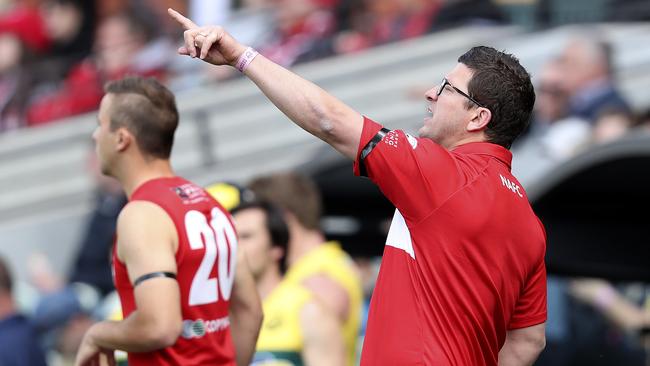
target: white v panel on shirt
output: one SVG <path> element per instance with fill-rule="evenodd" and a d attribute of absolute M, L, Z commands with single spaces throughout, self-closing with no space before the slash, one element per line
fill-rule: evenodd
<path fill-rule="evenodd" d="M 415 255 L 410 231 L 407 226 L 404 218 L 398 209 L 396 208 L 386 240 L 386 245 L 400 249 L 408 253 L 415 261 Z"/>

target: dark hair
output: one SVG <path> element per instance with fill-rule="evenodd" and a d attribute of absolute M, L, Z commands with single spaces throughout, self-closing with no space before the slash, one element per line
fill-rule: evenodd
<path fill-rule="evenodd" d="M 486 129 L 488 141 L 509 148 L 513 142 L 527 126 L 530 120 L 535 100 L 535 93 L 529 74 L 513 55 L 498 51 L 491 47 L 479 46 L 471 49 L 459 57 L 458 62 L 462 63 L 472 70 L 473 74 L 468 86 L 468 94 L 484 105 L 491 111 L 492 117 Z M 467 106 L 472 106 L 469 100 Z"/>
<path fill-rule="evenodd" d="M 9 269 L 4 259 L 0 256 L 0 292 L 12 293 L 13 282 L 11 274 Z"/>
<path fill-rule="evenodd" d="M 110 82 L 105 85 L 105 92 L 114 95 L 110 111 L 110 127 L 113 131 L 120 127 L 125 127 L 134 135 L 141 152 L 157 158 L 168 159 L 171 153 L 175 131 L 177 127 L 179 118 L 174 95 L 165 87 L 153 78 L 127 77 L 120 80 Z"/>
<path fill-rule="evenodd" d="M 279 173 L 257 178 L 250 182 L 249 187 L 260 200 L 264 200 L 275 204 L 285 210 L 293 214 L 301 225 L 308 229 L 316 230 L 320 228 L 321 206 L 321 199 L 319 190 L 314 181 L 306 176 L 290 172 L 288 173 Z"/>
<path fill-rule="evenodd" d="M 133 4 L 128 5 L 125 10 L 112 16 L 117 19 L 125 21 L 126 24 L 132 37 L 140 37 L 139 41 L 146 43 L 151 41 L 158 36 L 157 28 L 157 17 L 150 9 L 145 6 L 140 4 L 140 2 L 136 2 Z"/>
<path fill-rule="evenodd" d="M 283 252 L 283 255 L 279 262 L 281 273 L 285 274 L 287 267 L 287 256 L 289 237 L 289 231 L 282 212 L 279 207 L 268 202 L 255 200 L 242 203 L 231 211 L 231 214 L 234 215 L 242 211 L 249 209 L 258 209 L 264 212 L 266 219 L 266 228 L 270 235 L 272 246 L 281 248 Z"/>

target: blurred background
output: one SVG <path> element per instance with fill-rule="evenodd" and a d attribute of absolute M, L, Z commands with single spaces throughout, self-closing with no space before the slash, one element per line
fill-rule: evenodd
<path fill-rule="evenodd" d="M 484 44 L 515 54 L 531 73 L 538 97 L 531 126 L 513 148 L 513 168 L 548 231 L 549 312 L 547 346 L 537 365 L 650 365 L 650 234 L 646 210 L 650 201 L 650 0 L 67 0 L 0 0 L 0 258 L 0 319 L 19 311 L 29 325 L 35 349 L 42 349 L 48 365 L 69 365 L 85 330 L 92 322 L 116 315 L 108 256 L 114 233 L 115 217 L 126 201 L 118 185 L 97 172 L 91 137 L 104 82 L 134 74 L 159 78 L 176 93 L 181 116 L 172 158 L 177 173 L 205 186 L 217 182 L 244 184 L 262 174 L 292 170 L 314 178 L 322 192 L 325 214 L 321 225 L 328 238 L 338 240 L 357 262 L 365 282 L 366 298 L 371 294 L 393 208 L 369 181 L 352 176 L 351 163 L 312 136 L 295 127 L 246 79 L 227 67 L 210 67 L 175 54 L 183 35 L 165 13 L 172 6 L 201 24 L 223 24 L 235 37 L 277 62 L 313 81 L 361 112 L 393 129 L 416 132 L 426 112 L 423 94 L 454 66 L 458 56 L 474 45 Z M 0 320 L 0 344 L 11 337 L 6 322 Z M 8 345 L 0 348 L 0 360 L 19 352 Z"/>

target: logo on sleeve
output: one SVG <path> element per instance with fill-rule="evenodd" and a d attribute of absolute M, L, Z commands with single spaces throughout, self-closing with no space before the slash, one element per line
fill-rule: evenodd
<path fill-rule="evenodd" d="M 382 140 L 387 144 L 390 146 L 397 148 L 398 147 L 399 137 L 398 132 L 394 130 L 389 132 L 388 132 Z"/>
<path fill-rule="evenodd" d="M 500 174 L 499 174 L 503 186 L 507 188 L 511 191 L 516 194 L 520 197 L 523 197 L 520 186 L 506 178 Z"/>

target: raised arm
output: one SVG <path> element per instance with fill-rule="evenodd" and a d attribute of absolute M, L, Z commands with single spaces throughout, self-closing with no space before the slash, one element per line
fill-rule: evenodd
<path fill-rule="evenodd" d="M 363 117 L 357 112 L 319 87 L 269 60 L 261 55 L 257 55 L 244 72 L 276 106 L 297 125 L 326 142 L 347 157 L 355 159 L 363 125 Z M 185 45 L 178 50 L 180 54 L 192 57 L 199 57 L 205 61 L 215 65 L 227 65 L 234 66 L 246 49 L 220 26 L 211 26 L 199 27 L 190 20 L 171 8 L 168 13 L 184 27 Z"/>
<path fill-rule="evenodd" d="M 533 364 L 545 346 L 545 322 L 534 326 L 518 329 L 508 331 L 506 335 L 506 340 L 498 355 L 498 366 L 528 366 Z"/>
<path fill-rule="evenodd" d="M 231 331 L 236 352 L 236 357 L 237 365 L 244 366 L 249 365 L 252 359 L 263 318 L 261 302 L 251 273 L 246 259 L 244 250 L 238 250 L 236 270 L 231 299 L 230 311 L 231 327 Z"/>
<path fill-rule="evenodd" d="M 117 349 L 129 352 L 147 352 L 173 345 L 182 331 L 182 320 L 179 288 L 175 279 L 166 277 L 155 277 L 142 282 L 133 289 L 137 309 L 122 321 L 103 321 L 95 324 L 87 331 L 77 356 L 76 365 L 92 364 L 100 352 Z M 118 257 L 126 265 L 131 283 L 143 275 L 156 272 L 165 272 L 176 273 L 175 251 L 178 244 L 175 227 L 171 219 L 162 208 L 152 203 L 141 201 L 133 201 L 126 206 L 118 219 L 117 231 L 118 239 Z"/>

